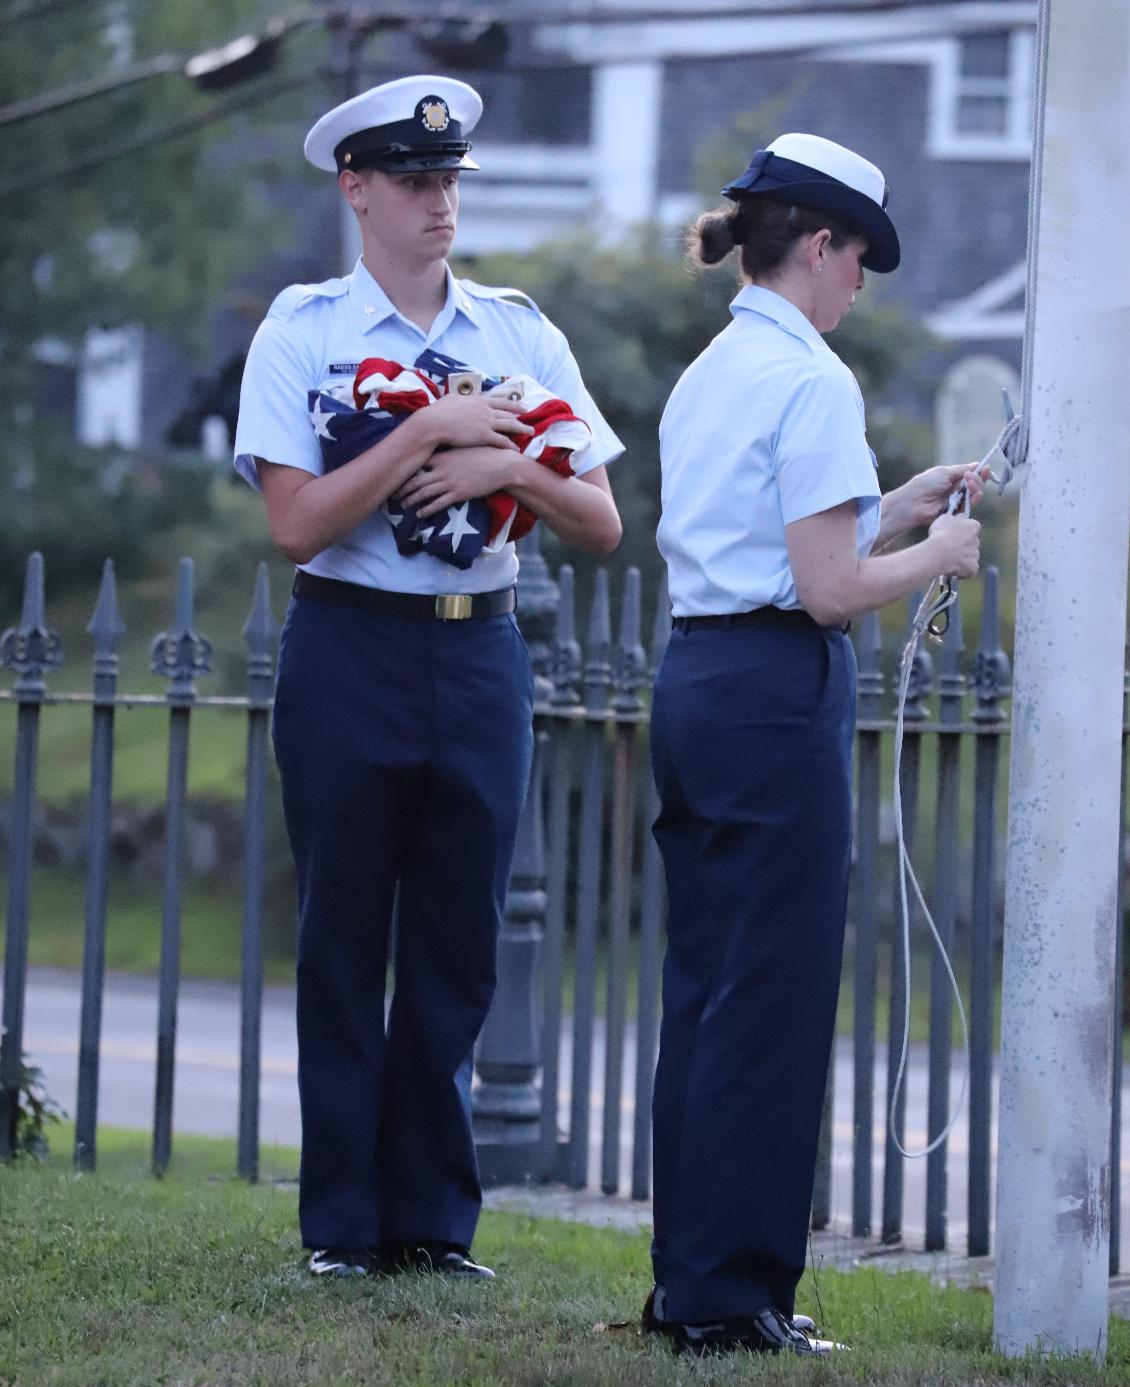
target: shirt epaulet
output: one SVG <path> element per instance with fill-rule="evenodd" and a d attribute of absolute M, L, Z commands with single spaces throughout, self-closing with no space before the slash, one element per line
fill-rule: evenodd
<path fill-rule="evenodd" d="M 465 291 L 475 298 L 509 303 L 513 306 L 522 307 L 540 314 L 540 310 L 534 300 L 522 290 L 510 287 L 495 287 L 485 286 L 468 279 L 457 281 Z"/>
<path fill-rule="evenodd" d="M 348 292 L 348 284 L 343 279 L 332 279 L 318 284 L 298 284 L 289 286 L 278 294 L 268 310 L 267 317 L 287 321 L 302 307 L 318 299 L 340 297 Z"/>

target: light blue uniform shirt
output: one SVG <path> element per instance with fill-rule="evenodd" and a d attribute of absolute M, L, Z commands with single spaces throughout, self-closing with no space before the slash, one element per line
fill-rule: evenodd
<path fill-rule="evenodd" d="M 868 554 L 879 529 L 880 494 L 874 456 L 866 442 L 863 402 L 855 378 L 798 308 L 781 296 L 760 286 L 745 286 L 731 304 L 733 320 L 683 373 L 667 404 L 660 425 L 662 512 L 656 539 L 668 567 L 670 594 L 674 616 L 732 614 L 771 604 L 787 609 L 801 606 L 788 560 L 785 525 L 854 499 L 858 507 L 857 546 L 860 557 Z"/>
<path fill-rule="evenodd" d="M 526 373 L 566 402 L 591 426 L 594 440 L 576 466 L 578 475 L 616 459 L 624 449 L 588 394 L 564 335 L 536 309 L 501 298 L 503 292 L 448 275 L 446 302 L 427 333 L 399 313 L 359 259 L 353 274 L 319 284 L 290 286 L 277 297 L 251 343 L 244 372 L 234 450 L 236 470 L 257 489 L 256 457 L 321 476 L 324 467 L 308 410 L 308 391 L 350 385 L 362 359 L 377 356 L 410 366 L 427 346 L 491 377 Z M 428 554 L 400 555 L 387 517 L 379 509 L 302 568 L 314 574 L 392 591 L 433 594 L 481 592 L 504 588 L 516 581 L 518 562 L 513 542 L 494 555 L 480 555 L 468 570 L 460 570 Z"/>

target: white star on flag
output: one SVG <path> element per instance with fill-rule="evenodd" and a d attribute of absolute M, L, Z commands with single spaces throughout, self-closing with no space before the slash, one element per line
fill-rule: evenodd
<path fill-rule="evenodd" d="M 453 550 L 457 550 L 462 539 L 468 534 L 476 535 L 480 532 L 468 521 L 468 513 L 470 501 L 450 508 L 448 522 L 440 532 L 440 537 L 452 536 L 451 544 Z"/>
<path fill-rule="evenodd" d="M 322 411 L 320 401 L 316 401 L 314 407 L 310 412 L 311 421 L 315 430 L 316 437 L 328 439 L 332 442 L 336 441 L 330 430 L 328 421 L 332 420 L 334 416 L 332 412 Z"/>

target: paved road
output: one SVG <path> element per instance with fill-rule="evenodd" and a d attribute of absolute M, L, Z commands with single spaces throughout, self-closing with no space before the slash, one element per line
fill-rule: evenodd
<path fill-rule="evenodd" d="M 237 988 L 224 984 L 185 982 L 178 1017 L 174 1130 L 234 1137 L 237 1127 L 239 1013 Z M 136 1129 L 151 1127 L 156 1053 L 156 986 L 154 980 L 116 975 L 108 977 L 104 1004 L 99 1121 Z M 79 1009 L 79 978 L 72 973 L 35 969 L 30 972 L 25 1021 L 25 1049 L 46 1074 L 48 1089 L 69 1113 L 74 1113 Z M 261 1139 L 264 1143 L 299 1144 L 293 992 L 287 988 L 268 988 L 265 993 L 262 1024 Z M 851 1190 L 852 1080 L 850 1043 L 840 1042 L 836 1052 L 832 1218 L 841 1225 L 850 1220 Z M 951 1248 L 964 1248 L 968 1126 L 962 1117 L 950 1138 L 948 1209 Z M 913 1049 L 908 1070 L 908 1147 L 925 1145 L 926 1054 L 923 1047 Z M 629 1192 L 635 1063 L 633 1037 L 626 1044 L 624 1097 L 620 1117 L 620 1190 Z M 920 1239 L 925 1207 L 925 1160 L 906 1161 L 904 1227 L 908 1240 Z M 876 1225 L 881 1207 L 884 1132 L 885 1056 L 880 1048 L 876 1066 L 873 1184 Z M 595 1042 L 590 1161 L 591 1184 L 599 1184 L 602 1106 L 603 1036 L 598 1032 Z M 1124 1240 L 1130 1240 L 1130 1072 L 1123 1089 L 1122 1191 Z M 570 1036 L 563 1034 L 560 1106 L 562 1128 L 567 1128 Z M 952 1093 L 957 1096 L 960 1060 L 956 1062 Z"/>

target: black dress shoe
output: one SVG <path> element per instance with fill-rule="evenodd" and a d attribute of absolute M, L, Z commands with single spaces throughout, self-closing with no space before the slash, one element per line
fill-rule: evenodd
<path fill-rule="evenodd" d="M 391 1259 L 397 1269 L 446 1275 L 462 1279 L 483 1280 L 496 1279 L 493 1270 L 470 1259 L 465 1250 L 442 1243 L 421 1243 L 401 1246 L 393 1253 Z"/>
<path fill-rule="evenodd" d="M 333 1248 L 313 1249 L 309 1259 L 308 1266 L 310 1273 L 317 1276 L 352 1277 L 377 1274 L 384 1269 L 381 1257 L 376 1249 L 370 1248 L 351 1249 Z"/>
<path fill-rule="evenodd" d="M 766 1308 L 751 1316 L 742 1316 L 706 1324 L 689 1324 L 667 1318 L 664 1313 L 664 1289 L 656 1285 L 646 1298 L 641 1319 L 641 1330 L 646 1333 L 659 1333 L 677 1351 L 699 1356 L 741 1350 L 760 1353 L 792 1353 L 802 1356 L 826 1356 L 842 1346 L 808 1338 L 789 1318 L 772 1308 Z"/>

